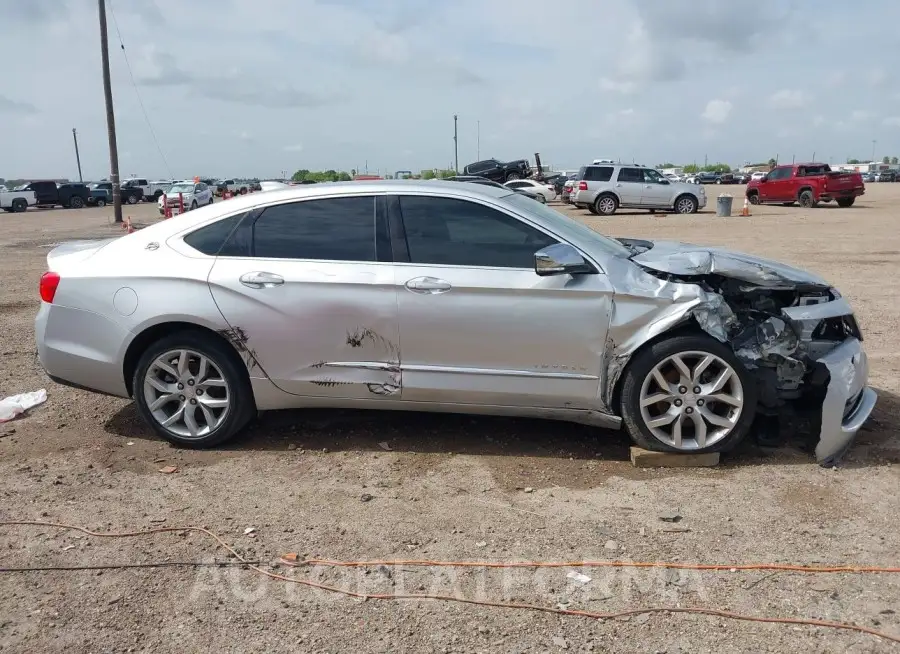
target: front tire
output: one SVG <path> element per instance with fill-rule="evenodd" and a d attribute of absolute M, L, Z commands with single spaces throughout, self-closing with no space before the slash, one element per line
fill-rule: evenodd
<path fill-rule="evenodd" d="M 679 214 L 692 214 L 698 212 L 699 204 L 697 199 L 690 195 L 682 195 L 677 198 L 674 204 L 675 212 Z"/>
<path fill-rule="evenodd" d="M 190 210 L 194 210 L 197 209 L 198 205 L 196 199 L 194 202 L 193 200 L 189 208 Z"/>
<path fill-rule="evenodd" d="M 23 198 L 15 198 L 12 202 L 9 211 L 17 213 L 24 212 L 27 210 L 27 201 Z"/>
<path fill-rule="evenodd" d="M 98 199 L 96 202 L 96 206 L 101 208 L 106 206 L 106 201 L 103 199 Z"/>
<path fill-rule="evenodd" d="M 164 337 L 149 347 L 140 358 L 133 377 L 134 398 L 141 417 L 163 438 L 175 444 L 192 448 L 212 447 L 231 439 L 247 425 L 255 413 L 255 403 L 247 374 L 236 352 L 226 343 L 196 331 L 184 331 Z"/>
<path fill-rule="evenodd" d="M 80 196 L 75 196 L 70 199 L 69 204 L 70 208 L 75 209 L 80 209 L 84 207 L 84 201 Z"/>
<path fill-rule="evenodd" d="M 620 396 L 620 410 L 628 434 L 637 445 L 649 450 L 688 453 L 728 451 L 738 444 L 749 432 L 756 410 L 756 387 L 753 379 L 731 350 L 711 337 L 704 335 L 681 335 L 657 342 L 637 353 L 625 371 Z"/>
<path fill-rule="evenodd" d="M 761 204 L 760 199 L 758 193 L 752 193 L 748 195 L 747 196 L 749 201 L 751 205 L 757 205 Z"/>
<path fill-rule="evenodd" d="M 506 178 L 506 182 L 518 180 L 520 179 L 520 175 L 517 173 L 509 173 Z"/>

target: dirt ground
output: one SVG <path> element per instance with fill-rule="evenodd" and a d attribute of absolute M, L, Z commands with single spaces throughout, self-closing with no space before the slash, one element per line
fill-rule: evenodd
<path fill-rule="evenodd" d="M 606 612 L 645 606 L 713 607 L 759 616 L 794 616 L 854 623 L 900 636 L 900 576 L 593 568 L 578 570 L 592 578 L 584 586 L 566 576 L 575 568 L 499 569 L 273 567 L 281 553 L 344 560 L 397 559 L 520 561 L 610 560 L 703 562 L 897 565 L 900 467 L 900 301 L 900 184 L 870 184 L 864 199 L 852 208 L 754 207 L 752 218 L 715 218 L 715 195 L 724 189 L 740 197 L 740 187 L 710 187 L 711 208 L 690 217 L 624 213 L 602 220 L 580 211 L 573 214 L 604 233 L 725 245 L 812 269 L 832 281 L 854 305 L 862 328 L 880 404 L 840 469 L 823 469 L 795 445 L 765 450 L 749 442 L 715 469 L 639 470 L 631 467 L 624 435 L 554 422 L 384 413 L 292 412 L 264 414 L 248 436 L 212 452 L 171 448 L 141 424 L 131 403 L 58 386 L 46 379 L 35 358 L 33 319 L 39 304 L 37 286 L 49 246 L 65 239 L 118 235 L 109 208 L 0 215 L 0 396 L 47 387 L 49 402 L 0 429 L 0 519 L 60 521 L 111 532 L 196 524 L 206 526 L 265 568 L 363 593 L 438 593 Z M 603 620 L 437 601 L 364 601 L 262 577 L 238 566 L 206 566 L 0 573 L 0 650 L 12 652 L 677 652 L 900 652 L 900 646 L 869 635 L 814 627 L 743 622 L 717 617 L 662 613 Z M 45 527 L 1 527 L 0 566 L 82 566 L 156 562 L 228 562 L 228 556 L 204 535 L 165 533 L 150 538 L 98 539 Z M 125 208 L 137 224 L 157 220 L 155 205 Z"/>

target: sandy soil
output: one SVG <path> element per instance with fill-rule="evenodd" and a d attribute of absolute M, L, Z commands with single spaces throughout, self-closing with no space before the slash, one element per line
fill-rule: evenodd
<path fill-rule="evenodd" d="M 61 240 L 117 234 L 109 208 L 0 215 L 0 396 L 47 387 L 50 400 L 27 416 L 0 427 L 0 518 L 62 521 L 100 530 L 126 530 L 204 524 L 268 569 L 283 552 L 331 559 L 542 560 L 623 559 L 640 561 L 767 562 L 896 565 L 899 559 L 900 395 L 900 230 L 896 226 L 900 184 L 871 184 L 863 201 L 851 209 L 760 207 L 748 218 L 717 219 L 711 210 L 688 217 L 633 213 L 600 220 L 580 211 L 573 214 L 604 233 L 727 245 L 815 270 L 834 282 L 859 313 L 880 403 L 841 469 L 822 469 L 798 448 L 762 449 L 749 443 L 714 469 L 636 470 L 627 462 L 628 444 L 622 435 L 566 424 L 451 416 L 315 412 L 265 414 L 247 436 L 219 450 L 198 452 L 171 448 L 141 424 L 131 403 L 53 385 L 36 364 L 32 321 L 38 305 L 37 284 L 49 245 Z M 14 652 L 556 652 L 900 652 L 900 646 L 857 633 L 684 615 L 657 614 L 605 621 L 441 602 L 357 600 L 259 577 L 238 567 L 211 566 L 0 574 L 0 650 Z M 801 616 L 856 623 L 900 636 L 900 575 L 872 575 L 584 569 L 593 580 L 581 587 L 566 576 L 570 569 L 512 570 L 416 568 L 330 569 L 319 566 L 285 573 L 364 592 L 433 592 L 598 611 L 644 606 L 706 606 L 765 616 Z M 0 567 L 229 560 L 202 534 L 103 540 L 48 528 L 0 527 Z M 126 208 L 137 223 L 156 220 L 155 205 Z M 659 517 L 677 508 L 677 524 Z M 171 475 L 158 472 L 169 464 L 179 469 Z"/>

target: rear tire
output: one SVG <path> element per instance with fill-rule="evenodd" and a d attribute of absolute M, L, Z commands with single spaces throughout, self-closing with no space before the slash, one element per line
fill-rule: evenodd
<path fill-rule="evenodd" d="M 798 200 L 800 205 L 805 208 L 813 208 L 817 206 L 817 202 L 814 197 L 812 191 L 807 190 L 800 193 Z"/>
<path fill-rule="evenodd" d="M 150 345 L 140 358 L 132 380 L 134 398 L 140 415 L 162 438 L 177 445 L 192 448 L 205 448 L 220 444 L 234 437 L 249 423 L 255 413 L 255 402 L 246 369 L 234 349 L 216 338 L 196 331 L 183 331 L 165 337 Z M 192 352 L 194 362 L 201 356 L 208 360 L 208 377 L 203 378 L 196 364 L 185 367 L 183 377 L 166 376 L 157 365 L 159 359 L 169 360 L 168 353 Z M 168 426 L 163 426 L 161 418 L 177 413 L 177 407 L 182 407 L 183 415 L 190 411 L 199 433 L 195 436 L 190 435 L 188 424 L 183 418 Z M 187 389 L 204 389 L 204 381 L 217 374 L 225 386 L 208 386 L 209 392 L 204 396 Z M 146 380 L 153 380 L 164 388 L 172 390 L 170 401 L 151 408 L 165 393 Z M 219 406 L 203 409 L 203 401 L 220 400 L 224 397 L 228 402 L 221 414 Z M 208 425 L 207 414 L 220 421 L 207 433 L 202 433 Z M 189 394 L 198 402 L 190 404 Z M 187 385 L 188 378 L 195 382 L 192 386 Z M 183 389 L 177 389 L 180 382 Z M 182 395 L 179 391 L 189 391 Z"/>
<path fill-rule="evenodd" d="M 106 206 L 106 201 L 103 199 L 98 199 L 96 202 L 96 206 L 101 208 Z"/>
<path fill-rule="evenodd" d="M 189 209 L 192 210 L 193 210 L 197 209 L 198 205 L 196 200 L 194 201 L 192 201 L 192 202 Z"/>
<path fill-rule="evenodd" d="M 614 195 L 606 193 L 598 196 L 593 205 L 596 215 L 609 216 L 614 214 L 618 208 L 618 201 Z"/>
<path fill-rule="evenodd" d="M 522 177 L 517 173 L 509 173 L 506 178 L 506 182 L 518 180 Z"/>
<path fill-rule="evenodd" d="M 851 197 L 849 198 L 840 198 L 836 200 L 838 206 L 843 208 L 847 208 L 852 206 L 855 201 L 855 197 Z"/>
<path fill-rule="evenodd" d="M 132 205 L 137 204 L 139 198 L 135 194 L 131 194 L 127 196 L 127 201 L 126 199 L 127 204 Z"/>
<path fill-rule="evenodd" d="M 69 203 L 69 207 L 73 209 L 79 209 L 83 208 L 85 204 L 83 199 L 79 196 L 75 196 L 70 199 Z"/>
<path fill-rule="evenodd" d="M 632 359 L 624 373 L 620 396 L 620 410 L 626 430 L 636 445 L 649 450 L 690 453 L 729 451 L 748 434 L 756 412 L 756 382 L 730 349 L 711 337 L 697 334 L 676 336 L 655 343 L 638 352 Z M 677 356 L 691 374 L 690 378 L 679 375 L 677 366 L 670 363 Z M 715 380 L 727 368 L 732 374 L 719 390 L 715 390 Z M 675 416 L 671 422 L 652 426 L 647 423 L 669 415 Z M 697 439 L 696 421 L 704 423 L 705 440 Z M 703 360 L 708 357 L 713 361 L 699 375 L 693 376 Z M 655 396 L 662 398 L 656 403 L 648 404 L 647 400 Z M 667 383 L 667 390 L 657 382 L 658 377 Z M 676 422 L 681 423 L 681 429 L 675 433 Z M 664 438 L 669 428 L 673 438 Z M 694 393 L 695 388 L 701 389 L 701 393 Z M 658 368 L 659 377 L 653 374 Z"/>

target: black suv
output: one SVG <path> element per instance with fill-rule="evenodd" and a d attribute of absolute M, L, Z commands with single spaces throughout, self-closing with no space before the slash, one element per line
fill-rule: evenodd
<path fill-rule="evenodd" d="M 490 159 L 473 163 L 465 166 L 464 171 L 465 175 L 480 177 L 501 183 L 524 178 L 531 176 L 531 169 L 528 161 L 523 159 L 516 160 L 508 162 L 502 162 L 495 159 Z"/>
<path fill-rule="evenodd" d="M 80 183 L 59 183 L 52 181 L 34 181 L 25 186 L 23 190 L 34 192 L 37 206 L 47 207 L 56 206 L 79 209 L 86 205 L 91 195 L 87 185 Z"/>

